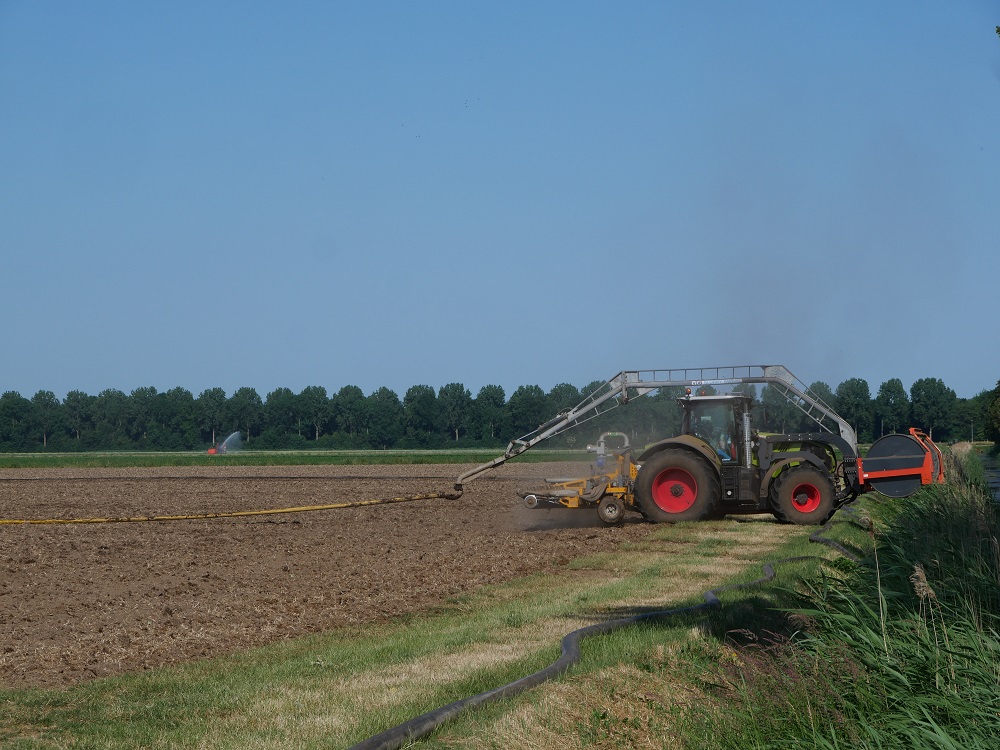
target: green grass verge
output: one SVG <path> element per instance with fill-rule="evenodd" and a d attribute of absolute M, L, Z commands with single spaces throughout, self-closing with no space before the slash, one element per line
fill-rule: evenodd
<path fill-rule="evenodd" d="M 812 529 L 781 527 L 762 519 L 729 521 L 663 527 L 655 537 L 683 548 L 667 561 L 631 560 L 639 578 L 655 580 L 663 576 L 690 581 L 700 591 L 722 583 L 749 583 L 761 577 L 761 561 L 804 556 L 813 559 L 775 564 L 776 578 L 767 584 L 723 593 L 721 610 L 679 616 L 659 623 L 647 623 L 584 643 L 583 659 L 566 677 L 511 700 L 470 713 L 416 746 L 423 748 L 478 748 L 496 750 L 512 747 L 552 748 L 715 748 L 711 725 L 719 714 L 720 665 L 739 663 L 739 649 L 758 644 L 763 633 L 786 638 L 798 627 L 787 611 L 797 603 L 804 583 L 837 559 L 821 564 L 816 556 L 827 557 L 830 551 L 807 540 Z M 828 534 L 847 546 L 864 545 L 865 533 L 844 520 Z M 785 532 L 784 540 L 765 550 L 757 538 L 768 524 L 778 534 Z M 731 570 L 706 574 L 704 561 L 712 559 Z M 632 606 L 613 614 L 626 615 L 663 606 Z M 701 593 L 671 605 L 701 602 Z M 600 567 L 623 561 L 615 555 L 609 555 Z M 633 601 L 643 601 L 641 593 L 635 590 Z M 747 554 L 732 553 L 747 544 Z"/>
<path fill-rule="evenodd" d="M 599 619 L 697 603 L 705 589 L 729 581 L 749 581 L 759 576 L 759 559 L 818 552 L 804 540 L 809 531 L 768 522 L 731 520 L 657 528 L 641 543 L 574 561 L 572 565 L 451 599 L 435 611 L 389 623 L 329 632 L 227 657 L 97 681 L 64 690 L 11 690 L 0 692 L 0 745 L 13 748 L 196 748 L 343 747 L 451 701 L 486 690 L 542 668 L 558 656 L 558 645 L 564 633 Z M 779 585 L 728 594 L 723 612 L 643 625 L 584 643 L 584 661 L 553 689 L 590 680 L 605 681 L 607 671 L 629 663 L 642 675 L 674 676 L 666 666 L 689 653 L 704 661 L 712 651 L 690 650 L 690 642 L 717 644 L 726 631 L 785 627 L 772 610 L 785 602 L 803 572 L 816 564 L 787 565 L 779 571 Z M 517 747 L 516 734 L 502 725 L 537 701 L 538 691 L 525 696 L 478 710 L 421 744 L 428 747 L 475 746 L 490 736 Z M 616 731 L 614 717 L 592 714 L 587 706 L 569 729 L 590 741 Z M 563 720 L 576 714 L 558 711 Z"/>

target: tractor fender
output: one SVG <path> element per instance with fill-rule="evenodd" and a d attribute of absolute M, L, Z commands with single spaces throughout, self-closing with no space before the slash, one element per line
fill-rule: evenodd
<path fill-rule="evenodd" d="M 821 458 L 812 452 L 804 451 L 782 454 L 781 458 L 772 464 L 761 478 L 761 496 L 766 497 L 770 491 L 771 485 L 776 477 L 791 465 L 806 463 L 814 466 L 824 473 L 829 474 L 829 468 Z"/>
<path fill-rule="evenodd" d="M 714 469 L 717 474 L 721 473 L 721 459 L 713 448 L 703 440 L 692 435 L 682 435 L 660 441 L 646 447 L 635 461 L 640 464 L 650 457 L 669 448 L 680 448 L 696 454 L 708 462 Z"/>

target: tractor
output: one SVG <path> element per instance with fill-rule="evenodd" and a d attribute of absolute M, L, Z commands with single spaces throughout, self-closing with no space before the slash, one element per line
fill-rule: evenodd
<path fill-rule="evenodd" d="M 613 407 L 666 387 L 685 386 L 685 395 L 677 399 L 683 413 L 680 434 L 649 444 L 637 454 L 623 433 L 605 433 L 597 443 L 598 473 L 585 478 L 548 480 L 545 489 L 519 493 L 527 507 L 596 508 L 599 518 L 607 524 L 621 524 L 627 510 L 639 513 L 650 521 L 667 523 L 717 518 L 730 514 L 770 513 L 784 523 L 824 524 L 836 510 L 871 489 L 893 498 L 906 497 L 924 484 L 944 482 L 942 452 L 920 431 L 911 427 L 907 435 L 886 435 L 874 443 L 862 459 L 853 427 L 781 365 L 753 365 L 717 368 L 621 372 L 585 398 L 578 406 L 561 413 L 524 437 L 511 441 L 503 455 L 460 476 L 454 486 L 461 491 L 464 482 L 506 461 L 546 439 Z M 716 387 L 768 383 L 816 425 L 815 431 L 790 434 L 769 434 L 758 431 L 752 423 L 752 396 L 741 392 L 711 393 Z M 623 440 L 611 465 L 606 460 L 606 439 L 613 436 Z"/>

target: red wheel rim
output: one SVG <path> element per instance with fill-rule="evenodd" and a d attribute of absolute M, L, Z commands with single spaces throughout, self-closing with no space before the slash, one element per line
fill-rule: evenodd
<path fill-rule="evenodd" d="M 688 510 L 694 503 L 698 494 L 698 485 L 692 474 L 683 469 L 674 467 L 665 470 L 656 476 L 652 484 L 652 497 L 657 506 L 662 510 L 669 513 L 678 513 Z"/>
<path fill-rule="evenodd" d="M 820 506 L 821 500 L 821 494 L 819 488 L 812 484 L 804 483 L 796 486 L 792 493 L 792 507 L 796 510 L 803 513 L 809 513 L 814 511 Z"/>

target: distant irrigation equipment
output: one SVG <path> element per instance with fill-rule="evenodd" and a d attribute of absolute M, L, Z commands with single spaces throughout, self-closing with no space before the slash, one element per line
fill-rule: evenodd
<path fill-rule="evenodd" d="M 212 448 L 208 449 L 209 455 L 225 454 L 240 450 L 242 446 L 242 439 L 240 430 L 231 434 Z"/>

